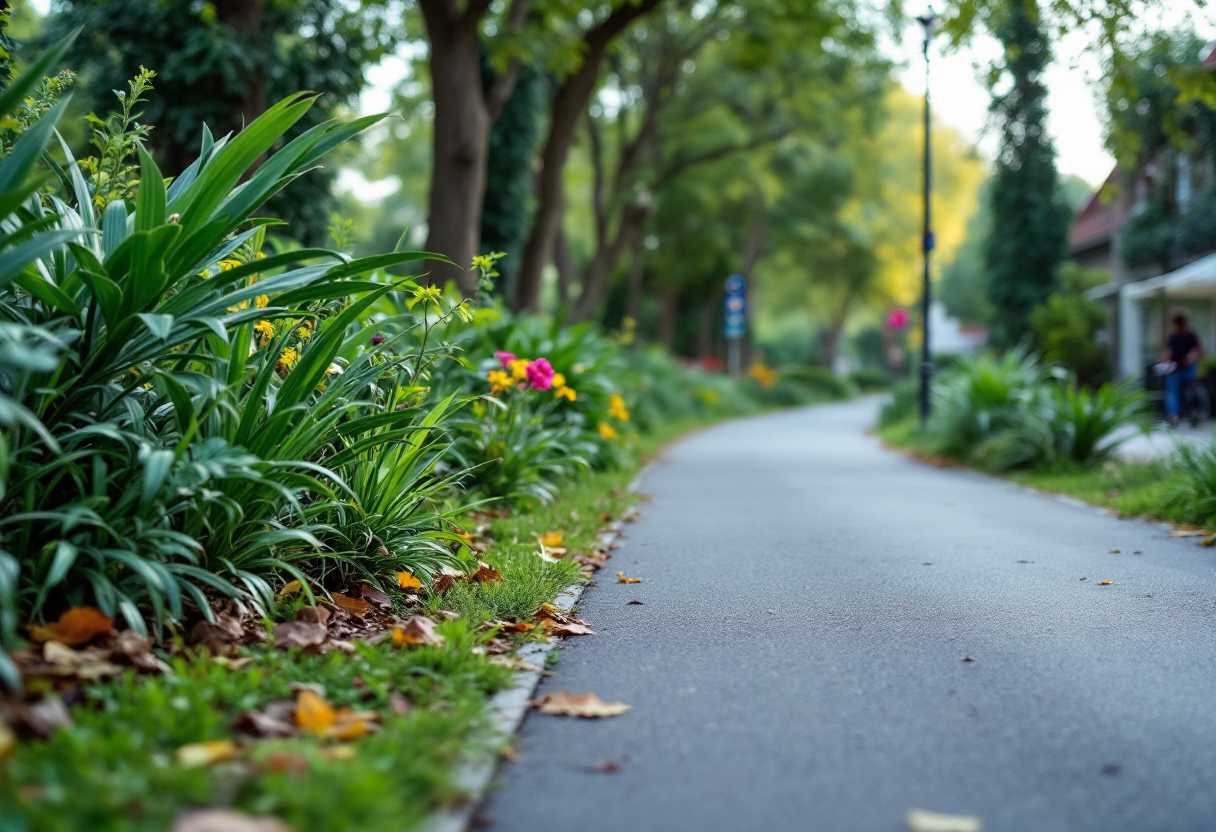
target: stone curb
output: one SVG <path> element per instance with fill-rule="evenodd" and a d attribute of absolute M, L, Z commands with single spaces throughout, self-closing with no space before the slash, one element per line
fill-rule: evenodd
<path fill-rule="evenodd" d="M 533 642 L 522 647 L 514 654 L 539 669 L 515 672 L 512 685 L 491 697 L 488 704 L 492 729 L 505 737 L 513 735 L 521 724 L 544 671 L 547 655 L 561 643 L 557 639 L 546 642 Z M 454 782 L 467 793 L 467 798 L 456 808 L 436 812 L 420 828 L 421 832 L 466 832 L 472 819 L 485 797 L 498 766 L 497 754 L 483 754 L 467 762 L 456 774 Z M 580 583 L 569 586 L 559 594 L 554 604 L 565 613 L 574 609 L 589 583 Z M 621 534 L 623 520 L 614 520 L 598 535 L 602 546 L 609 547 Z M 637 492 L 650 466 L 646 465 L 629 485 L 629 491 Z"/>

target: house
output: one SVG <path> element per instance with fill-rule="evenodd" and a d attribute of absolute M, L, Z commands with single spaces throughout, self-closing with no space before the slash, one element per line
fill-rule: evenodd
<path fill-rule="evenodd" d="M 1070 259 L 1082 266 L 1108 269 L 1112 280 L 1090 291 L 1087 297 L 1107 303 L 1111 328 L 1101 336 L 1109 346 L 1111 362 L 1121 378 L 1143 378 L 1147 367 L 1161 351 L 1169 330 L 1168 316 L 1171 309 L 1182 306 L 1189 311 L 1193 326 L 1209 350 L 1216 346 L 1216 165 L 1211 154 L 1166 150 L 1131 172 L 1116 168 L 1076 214 L 1068 242 Z"/>

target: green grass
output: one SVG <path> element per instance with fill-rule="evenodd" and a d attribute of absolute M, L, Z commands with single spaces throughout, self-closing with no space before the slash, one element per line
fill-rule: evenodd
<path fill-rule="evenodd" d="M 1094 505 L 1111 509 L 1121 515 L 1157 519 L 1184 525 L 1204 525 L 1205 519 L 1184 503 L 1176 500 L 1177 477 L 1170 463 L 1166 461 L 1139 463 L 1120 460 L 1110 460 L 1095 466 L 1059 466 L 1050 468 L 1012 471 L 1002 475 L 1005 479 L 1040 490 L 1068 495 Z M 876 434 L 891 445 L 920 453 L 930 453 L 931 444 L 922 436 L 916 419 L 906 419 L 878 429 Z"/>
<path fill-rule="evenodd" d="M 387 644 L 361 645 L 352 657 L 336 651 L 324 656 L 259 648 L 248 652 L 256 661 L 247 670 L 233 671 L 206 658 L 176 659 L 173 672 L 162 676 L 133 676 L 84 688 L 82 699 L 71 709 L 76 728 L 58 731 L 48 741 L 22 741 L 8 760 L 0 763 L 0 830 L 21 832 L 164 832 L 182 809 L 218 805 L 281 818 L 296 828 L 344 832 L 398 832 L 417 826 L 433 809 L 460 798 L 451 774 L 472 749 L 489 749 L 497 739 L 485 728 L 486 697 L 509 683 L 509 673 L 472 649 L 487 636 L 476 629 L 490 619 L 524 619 L 581 577 L 574 562 L 548 563 L 536 555 L 538 534 L 560 530 L 570 553 L 592 551 L 607 515 L 619 518 L 637 497 L 626 488 L 644 461 L 666 443 L 706 422 L 672 422 L 638 441 L 627 467 L 589 475 L 567 486 L 555 503 L 529 506 L 490 524 L 495 544 L 484 558 L 497 567 L 505 580 L 484 585 L 461 582 L 443 596 L 426 600 L 427 608 L 456 610 L 463 619 L 439 624 L 447 644 L 400 651 Z M 333 759 L 332 744 L 311 737 L 243 741 L 239 759 L 209 767 L 187 768 L 177 764 L 174 752 L 184 744 L 235 737 L 231 724 L 246 710 L 294 697 L 293 682 L 318 685 L 331 705 L 381 712 L 385 722 L 381 732 L 348 744 L 351 759 Z M 291 754 L 304 761 L 289 771 L 273 771 L 267 759 Z M 415 707 L 407 716 L 394 715 L 389 703 L 394 694 L 405 695 Z M 291 619 L 297 599 L 277 610 L 278 618 Z"/>

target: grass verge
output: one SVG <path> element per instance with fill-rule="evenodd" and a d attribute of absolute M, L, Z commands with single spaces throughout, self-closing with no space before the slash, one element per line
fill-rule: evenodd
<path fill-rule="evenodd" d="M 1067 495 L 1125 516 L 1164 521 L 1186 526 L 1211 526 L 1210 521 L 1192 505 L 1177 499 L 1177 478 L 1175 469 L 1168 460 L 1144 463 L 1113 459 L 1094 466 L 1060 466 L 1041 469 L 1019 470 L 994 475 L 1025 486 L 1048 492 Z M 906 451 L 931 464 L 965 465 L 959 461 L 934 455 L 914 418 L 879 427 L 876 433 L 887 444 Z"/>
<path fill-rule="evenodd" d="M 525 620 L 581 577 L 569 558 L 553 564 L 537 556 L 537 535 L 560 530 L 568 552 L 591 551 L 597 544 L 597 532 L 609 518 L 620 517 L 636 497 L 627 490 L 641 465 L 666 443 L 707 423 L 672 423 L 642 439 L 630 465 L 618 470 L 596 473 L 567 486 L 555 503 L 534 506 L 490 522 L 491 549 L 483 556 L 504 578 L 496 583 L 459 582 L 446 593 L 424 600 L 426 611 L 451 610 L 461 619 L 439 623 L 444 645 L 397 649 L 389 643 L 356 643 L 353 655 L 336 651 L 323 655 L 258 647 L 245 649 L 239 671 L 204 654 L 176 654 L 169 673 L 142 677 L 129 670 L 120 679 L 68 689 L 72 727 L 55 729 L 47 739 L 0 743 L 0 827 L 7 832 L 164 832 L 192 808 L 222 806 L 256 816 L 275 816 L 298 830 L 394 832 L 415 827 L 437 808 L 462 798 L 451 776 L 472 751 L 490 752 L 498 739 L 487 727 L 486 698 L 510 683 L 510 672 L 476 649 L 490 637 L 478 627 L 491 620 Z M 292 700 L 306 687 L 334 707 L 379 714 L 382 729 L 350 743 L 302 733 L 281 739 L 255 739 L 234 729 L 243 715 L 272 703 Z M 181 750 L 209 743 L 215 759 L 188 765 Z"/>

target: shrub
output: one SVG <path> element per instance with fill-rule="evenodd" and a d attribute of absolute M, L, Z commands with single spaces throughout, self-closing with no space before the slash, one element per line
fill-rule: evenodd
<path fill-rule="evenodd" d="M 849 379 L 837 375 L 827 368 L 815 366 L 806 366 L 782 370 L 781 377 L 796 382 L 802 386 L 809 392 L 819 397 L 834 400 L 841 400 L 849 398 L 856 394 L 856 390 Z"/>
<path fill-rule="evenodd" d="M 886 370 L 879 368 L 860 368 L 850 373 L 849 380 L 855 387 L 864 392 L 870 392 L 888 389 L 891 385 L 890 375 Z"/>
<path fill-rule="evenodd" d="M 1190 522 L 1209 526 L 1216 522 L 1216 444 L 1210 443 L 1198 447 L 1179 443 L 1169 464 L 1168 486 L 1165 495 L 1166 504 L 1180 509 Z"/>

